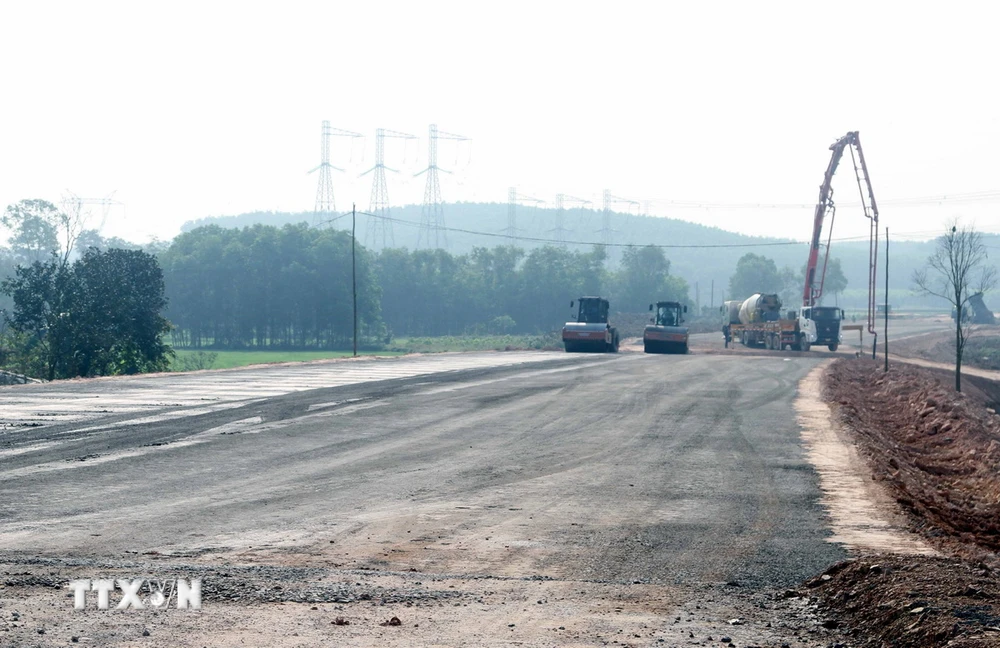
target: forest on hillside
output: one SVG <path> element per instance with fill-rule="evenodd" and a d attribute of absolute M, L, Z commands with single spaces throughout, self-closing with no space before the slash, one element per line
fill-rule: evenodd
<path fill-rule="evenodd" d="M 606 249 L 608 267 L 617 267 L 629 245 L 661 245 L 671 264 L 671 273 L 690 284 L 692 300 L 700 305 L 717 304 L 732 297 L 726 290 L 739 258 L 750 251 L 773 259 L 779 269 L 788 268 L 800 274 L 806 261 L 808 246 L 804 244 L 788 244 L 788 240 L 748 236 L 673 218 L 631 215 L 614 211 L 610 216 L 614 244 Z M 457 203 L 444 205 L 446 226 L 457 231 L 447 231 L 448 253 L 461 255 L 470 253 L 474 248 L 513 244 L 528 251 L 548 245 L 562 246 L 554 241 L 558 215 L 554 209 L 518 205 L 516 214 L 519 239 L 511 241 L 501 236 L 507 225 L 507 203 Z M 912 273 L 923 266 L 933 249 L 933 242 L 894 241 L 892 245 L 892 271 L 890 277 L 891 300 L 903 308 L 933 308 L 941 305 L 912 294 Z M 837 241 L 835 234 L 830 256 L 839 259 L 848 287 L 838 296 L 839 304 L 847 308 L 863 308 L 867 301 L 869 245 L 867 241 Z M 585 253 L 601 240 L 602 213 L 596 209 L 564 209 L 563 216 L 567 241 L 584 241 L 581 245 L 566 244 L 564 249 Z M 184 231 L 207 225 L 236 228 L 259 223 L 278 226 L 303 222 L 312 223 L 317 217 L 312 213 L 257 212 L 240 215 L 199 219 L 185 224 Z M 421 208 L 418 204 L 392 208 L 392 248 L 417 249 Z M 357 219 L 357 239 L 377 253 L 383 246 L 369 234 L 369 217 L 360 214 Z M 811 230 L 811 214 L 798 214 L 789 230 L 798 241 L 808 238 Z M 350 216 L 335 221 L 331 226 L 346 231 L 350 228 Z M 1000 249 L 1000 235 L 984 235 L 985 243 Z M 880 272 L 884 248 L 880 242 Z"/>
<path fill-rule="evenodd" d="M 801 301 L 806 246 L 745 236 L 672 219 L 613 215 L 612 226 L 638 242 L 633 245 L 551 244 L 543 235 L 552 211 L 523 209 L 525 234 L 514 240 L 484 234 L 504 221 L 499 205 L 449 205 L 449 249 L 416 249 L 416 228 L 397 226 L 393 246 L 364 245 L 366 219 L 362 217 L 356 240 L 338 223 L 316 227 L 307 222 L 313 215 L 254 214 L 195 222 L 172 241 L 150 245 L 135 261 L 150 264 L 149 277 L 162 277 L 163 313 L 170 343 L 179 347 L 317 349 L 347 348 L 352 343 L 355 293 L 361 344 L 377 348 L 398 337 L 499 334 L 549 334 L 571 317 L 569 301 L 586 294 L 607 296 L 615 313 L 641 313 L 652 300 L 671 299 L 687 304 L 692 315 L 710 318 L 724 298 L 742 299 L 757 291 L 779 293 L 790 308 Z M 26 286 L 46 272 L 73 268 L 90 251 L 134 250 L 140 246 L 118 239 L 107 239 L 91 229 L 76 232 L 69 247 L 58 236 L 68 219 L 45 201 L 22 201 L 4 214 L 20 214 L 19 227 L 0 250 L 0 280 L 17 278 L 0 297 L 3 326 L 21 316 L 14 301 L 16 285 Z M 825 299 L 849 310 L 865 303 L 868 243 L 834 243 Z M 912 271 L 924 265 L 934 243 L 898 243 L 894 247 L 891 301 L 895 308 L 943 305 L 912 296 Z M 88 303 L 67 293 L 67 301 L 38 304 L 36 339 L 43 340 L 52 308 Z M 580 211 L 580 230 L 597 220 L 597 212 Z M 106 257 L 92 256 L 89 265 L 79 265 L 79 276 L 104 262 Z M 409 223 L 415 208 L 402 208 L 394 224 Z M 130 257 L 108 257 L 109 263 L 130 264 Z M 159 300 L 157 278 L 149 304 Z M 995 248 L 997 236 L 987 235 L 984 242 Z M 61 274 L 47 284 L 58 288 Z M 85 335 L 98 338 L 96 328 Z"/>

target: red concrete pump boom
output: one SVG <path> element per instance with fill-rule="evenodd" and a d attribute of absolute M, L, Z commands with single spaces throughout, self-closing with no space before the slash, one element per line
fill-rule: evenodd
<path fill-rule="evenodd" d="M 832 179 L 845 151 L 849 151 L 853 163 L 864 213 L 870 224 L 868 330 L 875 335 L 875 301 L 878 231 L 878 212 L 858 132 L 854 131 L 846 134 L 829 147 L 832 153 L 820 190 L 819 199 L 815 209 L 814 226 L 806 269 L 806 278 L 803 296 L 803 307 L 813 307 L 822 295 L 836 209 L 833 199 Z M 822 270 L 817 274 L 823 224 L 828 213 L 830 217 L 828 237 Z"/>

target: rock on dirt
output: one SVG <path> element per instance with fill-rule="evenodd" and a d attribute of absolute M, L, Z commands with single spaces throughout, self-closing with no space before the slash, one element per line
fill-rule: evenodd
<path fill-rule="evenodd" d="M 861 647 L 925 648 L 936 646 L 949 646 L 953 648 L 983 648 L 1000 646 L 1000 585 L 995 570 L 983 563 L 975 564 L 958 558 L 882 555 L 841 563 L 830 568 L 824 575 L 832 577 L 828 580 L 818 577 L 805 584 L 818 596 L 823 608 L 845 620 L 851 627 Z"/>

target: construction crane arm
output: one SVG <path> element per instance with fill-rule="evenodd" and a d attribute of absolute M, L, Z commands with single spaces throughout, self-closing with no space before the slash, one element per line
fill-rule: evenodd
<path fill-rule="evenodd" d="M 820 189 L 819 198 L 815 208 L 813 229 L 806 269 L 805 284 L 803 290 L 803 307 L 813 307 L 822 296 L 829 253 L 829 239 L 822 269 L 819 268 L 819 252 L 824 221 L 829 213 L 830 219 L 830 238 L 832 238 L 832 230 L 835 207 L 833 199 L 832 179 L 846 151 L 850 151 L 864 214 L 870 223 L 869 295 L 868 322 L 869 333 L 874 333 L 876 275 L 877 267 L 878 212 L 871 183 L 858 132 L 851 131 L 829 146 L 832 153 Z"/>
<path fill-rule="evenodd" d="M 842 158 L 845 149 L 856 141 L 857 132 L 850 132 L 830 146 L 832 154 L 820 188 L 819 198 L 814 213 L 814 223 L 806 269 L 805 282 L 803 296 L 803 307 L 813 306 L 822 294 L 822 284 L 825 277 L 825 265 L 817 287 L 816 274 L 818 267 L 819 251 L 823 225 L 827 213 L 834 208 L 832 197 L 832 180 Z"/>

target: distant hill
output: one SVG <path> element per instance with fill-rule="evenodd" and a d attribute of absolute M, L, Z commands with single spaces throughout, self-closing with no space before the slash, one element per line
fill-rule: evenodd
<path fill-rule="evenodd" d="M 664 250 L 672 263 L 671 272 L 689 281 L 693 300 L 696 284 L 701 304 L 720 303 L 738 258 L 749 251 L 774 259 L 779 268 L 789 266 L 797 272 L 806 264 L 807 245 L 771 245 L 788 240 L 743 235 L 718 228 L 670 218 L 641 216 L 613 213 L 610 220 L 614 243 L 622 244 L 680 246 L 746 246 L 726 248 L 677 247 Z M 507 203 L 456 203 L 443 205 L 447 232 L 448 250 L 458 254 L 467 253 L 474 247 L 489 247 L 511 243 L 502 235 L 507 226 Z M 891 302 L 920 304 L 911 292 L 913 271 L 923 266 L 933 249 L 933 242 L 897 242 L 891 246 L 890 275 Z M 865 305 L 868 270 L 869 242 L 835 242 L 830 256 L 840 258 L 849 284 L 840 305 L 850 308 L 861 308 Z M 518 235 L 525 238 L 514 243 L 527 249 L 555 243 L 556 213 L 553 209 L 519 206 L 517 212 Z M 205 218 L 185 223 L 182 232 L 210 224 L 225 227 L 242 227 L 258 223 L 279 226 L 290 223 L 314 222 L 314 213 L 255 212 L 231 216 Z M 564 214 L 565 239 L 589 243 L 567 247 L 587 249 L 590 243 L 601 241 L 601 213 L 595 210 L 567 209 Z M 421 205 L 409 205 L 392 208 L 393 246 L 416 249 L 418 242 Z M 370 242 L 368 217 L 359 215 L 357 221 L 358 240 L 377 251 L 381 245 Z M 332 223 L 333 228 L 350 229 L 349 216 Z M 986 235 L 986 244 L 1000 248 L 1000 235 Z M 612 248 L 609 253 L 610 263 L 618 263 L 622 248 Z M 883 287 L 882 262 L 883 247 L 880 241 L 879 288 Z M 927 302 L 923 305 L 942 307 L 941 303 Z"/>

